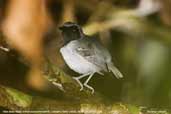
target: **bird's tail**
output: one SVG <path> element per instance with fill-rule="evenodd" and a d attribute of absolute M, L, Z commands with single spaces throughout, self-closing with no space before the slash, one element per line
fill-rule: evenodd
<path fill-rule="evenodd" d="M 116 77 L 116 78 L 120 79 L 118 78 L 123 78 L 123 76 L 121 72 L 112 64 L 114 63 L 109 63 L 107 64 L 109 71 L 113 71 L 112 72 Z"/>

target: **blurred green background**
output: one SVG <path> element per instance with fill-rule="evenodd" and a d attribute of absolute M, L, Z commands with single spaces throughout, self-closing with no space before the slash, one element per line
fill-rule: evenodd
<path fill-rule="evenodd" d="M 114 63 L 123 74 L 124 78 L 120 80 L 116 79 L 112 74 L 105 74 L 105 76 L 95 75 L 90 82 L 90 85 L 93 86 L 96 91 L 105 97 L 108 101 L 116 101 L 141 105 L 141 106 L 170 107 L 171 105 L 171 12 L 171 0 L 95 0 L 47 0 L 47 7 L 49 15 L 51 18 L 53 23 L 45 34 L 44 47 L 44 55 L 48 57 L 53 63 L 62 69 L 71 76 L 80 74 L 75 73 L 68 68 L 63 61 L 59 52 L 61 37 L 58 26 L 67 21 L 72 21 L 76 22 L 82 26 L 85 33 L 92 36 L 100 38 L 101 42 L 108 48 L 112 55 Z M 10 54 L 0 50 L 0 83 L 21 89 L 26 87 L 19 85 L 25 85 L 23 81 L 23 76 L 26 72 L 27 67 L 19 60 L 20 56 L 15 51 Z M 9 2 L 5 0 L 0 0 L 0 17 L 1 25 L 5 16 L 6 6 Z M 0 41 L 0 45 L 6 46 L 1 31 Z"/>

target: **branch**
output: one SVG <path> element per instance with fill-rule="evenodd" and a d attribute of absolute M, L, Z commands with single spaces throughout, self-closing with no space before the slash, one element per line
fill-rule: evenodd
<path fill-rule="evenodd" d="M 171 37 L 171 31 L 168 29 L 159 25 L 157 25 L 152 22 L 150 22 L 143 17 L 139 16 L 137 12 L 137 10 L 119 9 L 113 9 L 113 10 L 105 15 L 105 20 L 103 21 L 96 21 L 88 23 L 84 28 L 85 33 L 91 35 L 107 30 L 113 29 L 118 30 L 122 32 L 137 38 L 151 38 L 153 39 L 162 41 L 165 44 L 169 45 L 171 44 L 171 40 L 170 35 Z"/>
<path fill-rule="evenodd" d="M 66 112 L 71 113 L 76 112 L 74 113 L 80 114 L 88 112 L 93 114 L 98 113 L 109 113 L 128 114 L 136 114 L 140 112 L 140 108 L 136 106 L 119 103 L 115 103 L 108 105 L 107 105 L 104 103 L 93 98 L 85 99 L 81 100 L 75 100 L 71 102 L 68 99 L 66 100 L 51 99 L 38 96 L 31 96 L 14 89 L 2 86 L 0 86 L 0 106 L 9 109 L 9 111 L 16 111 L 27 112 L 32 111 L 36 112 L 36 111 L 52 113 L 53 112 L 54 113 L 55 111 L 59 113 Z M 8 111 L 4 109 L 3 112 L 7 112 Z"/>

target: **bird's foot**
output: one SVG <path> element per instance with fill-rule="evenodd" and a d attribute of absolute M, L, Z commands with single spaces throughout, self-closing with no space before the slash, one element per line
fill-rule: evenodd
<path fill-rule="evenodd" d="M 86 83 L 84 83 L 84 86 L 91 90 L 91 93 L 94 94 L 94 88 L 90 86 Z"/>
<path fill-rule="evenodd" d="M 99 71 L 97 73 L 103 76 L 104 76 L 104 73 L 103 73 Z"/>
<path fill-rule="evenodd" d="M 81 91 L 84 89 L 83 86 L 84 85 L 86 87 L 91 90 L 92 95 L 94 92 L 94 88 L 88 85 L 89 80 L 91 79 L 94 73 L 88 73 L 89 74 L 84 74 L 78 77 L 73 77 L 73 79 L 75 79 L 80 86 L 81 87 L 80 90 Z M 83 85 L 81 82 L 80 83 L 80 79 L 89 75 L 90 74 L 90 75 L 86 81 L 84 83 Z"/>
<path fill-rule="evenodd" d="M 73 79 L 77 81 L 77 82 L 80 86 L 80 91 L 84 90 L 83 89 L 83 85 L 80 81 L 78 77 L 73 77 Z"/>
<path fill-rule="evenodd" d="M 80 90 L 81 92 L 84 88 L 83 85 L 89 89 L 90 89 L 92 94 L 94 93 L 94 88 L 90 86 L 86 83 L 82 84 L 79 79 L 78 77 L 73 77 L 73 79 L 77 81 L 77 82 L 80 86 Z"/>

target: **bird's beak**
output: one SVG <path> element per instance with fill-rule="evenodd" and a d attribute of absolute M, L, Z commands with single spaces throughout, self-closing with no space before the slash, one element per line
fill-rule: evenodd
<path fill-rule="evenodd" d="M 65 28 L 62 26 L 60 26 L 59 29 L 62 30 Z"/>

